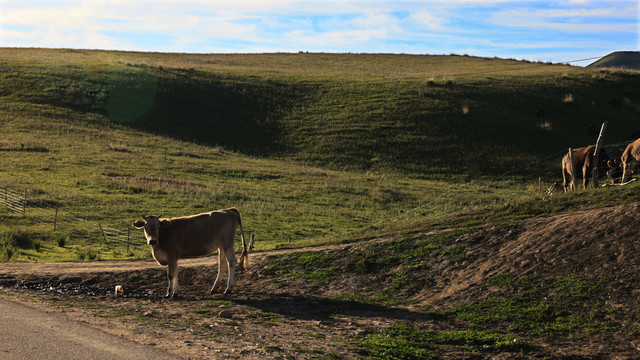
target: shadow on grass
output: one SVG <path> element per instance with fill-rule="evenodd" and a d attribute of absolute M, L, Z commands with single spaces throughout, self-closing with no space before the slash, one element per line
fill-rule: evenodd
<path fill-rule="evenodd" d="M 157 76 L 147 76 L 139 81 L 128 79 L 112 85 L 108 107 L 109 116 L 112 121 L 151 133 L 212 146 L 219 146 L 253 155 L 271 155 L 283 151 L 281 117 L 299 104 L 302 98 L 311 90 L 302 86 L 273 81 L 248 78 L 229 78 L 194 70 L 178 69 L 164 70 L 157 70 Z"/>
<path fill-rule="evenodd" d="M 341 316 L 370 317 L 382 317 L 390 319 L 412 321 L 421 321 L 443 319 L 445 318 L 440 316 L 398 308 L 385 306 L 368 304 L 351 300 L 332 299 L 323 297 L 302 295 L 291 295 L 287 294 L 269 295 L 265 294 L 253 299 L 237 298 L 232 295 L 227 298 L 237 304 L 256 308 L 265 312 L 269 312 L 301 320 L 329 321 Z"/>

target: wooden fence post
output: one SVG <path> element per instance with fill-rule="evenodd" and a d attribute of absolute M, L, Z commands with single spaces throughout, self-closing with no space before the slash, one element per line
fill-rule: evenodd
<path fill-rule="evenodd" d="M 248 252 L 251 252 L 254 244 L 255 236 L 254 234 L 251 234 L 250 240 L 248 248 Z"/>
<path fill-rule="evenodd" d="M 55 212 L 54 221 L 53 230 L 55 233 L 56 229 L 58 213 L 58 208 L 56 205 Z"/>
<path fill-rule="evenodd" d="M 106 247 L 109 248 L 109 246 L 104 232 L 102 227 L 100 223 L 98 224 L 101 231 L 104 242 Z"/>
<path fill-rule="evenodd" d="M 542 192 L 542 186 L 541 177 L 539 177 L 538 182 L 538 188 L 539 192 Z"/>
<path fill-rule="evenodd" d="M 23 206 L 23 216 L 26 216 L 26 212 L 27 196 L 27 189 L 26 187 L 24 191 Z"/>
<path fill-rule="evenodd" d="M 572 152 L 572 148 L 570 146 L 569 151 L 569 157 L 571 165 L 571 175 L 572 177 L 570 187 L 571 189 L 572 187 L 575 192 L 576 188 L 576 174 L 575 169 Z"/>
<path fill-rule="evenodd" d="M 592 162 L 593 176 L 593 180 L 594 188 L 598 188 L 598 176 L 599 158 L 599 154 L 601 149 L 603 138 L 604 133 L 606 129 L 608 122 L 605 121 L 602 125 L 596 144 L 596 147 L 594 152 L 594 156 Z"/>
<path fill-rule="evenodd" d="M 131 229 L 127 228 L 127 252 L 129 252 L 130 244 L 130 230 Z"/>

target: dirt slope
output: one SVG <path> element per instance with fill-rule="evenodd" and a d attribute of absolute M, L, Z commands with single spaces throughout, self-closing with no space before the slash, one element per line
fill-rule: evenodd
<path fill-rule="evenodd" d="M 640 256 L 640 223 L 636 218 L 640 211 L 640 202 L 595 210 L 573 212 L 557 215 L 532 219 L 513 227 L 494 227 L 457 239 L 462 242 L 471 242 L 475 244 L 471 250 L 479 257 L 476 261 L 455 266 L 451 269 L 453 281 L 439 293 L 423 294 L 426 301 L 435 302 L 447 300 L 455 301 L 469 297 L 473 298 L 484 295 L 475 292 L 475 286 L 491 276 L 501 273 L 514 273 L 520 275 L 566 276 L 572 274 L 578 274 L 590 279 L 609 278 L 613 280 L 614 290 L 612 297 L 626 306 L 638 307 L 640 298 L 639 274 Z"/>
<path fill-rule="evenodd" d="M 378 284 L 363 284 L 347 272 L 330 286 L 317 286 L 303 279 L 264 275 L 263 271 L 266 256 L 285 253 L 293 250 L 251 254 L 251 271 L 238 276 L 234 294 L 226 299 L 219 295 L 208 295 L 207 291 L 215 276 L 216 257 L 180 261 L 180 280 L 183 299 L 178 301 L 162 299 L 166 284 L 163 269 L 151 261 L 43 264 L 23 263 L 3 264 L 0 280 L 0 296 L 20 300 L 92 325 L 145 344 L 150 344 L 187 358 L 202 359 L 215 357 L 257 359 L 262 358 L 313 358 L 318 356 L 352 358 L 357 357 L 345 340 L 385 328 L 398 321 L 404 321 L 426 329 L 459 329 L 467 326 L 453 320 L 435 321 L 423 312 L 424 306 L 442 306 L 488 297 L 492 292 L 484 285 L 491 276 L 503 273 L 550 276 L 575 274 L 592 279 L 608 278 L 610 306 L 637 313 L 640 303 L 640 278 L 638 268 L 640 261 L 640 223 L 634 219 L 640 208 L 640 202 L 603 209 L 573 212 L 527 220 L 509 227 L 493 227 L 460 237 L 456 241 L 466 246 L 466 251 L 474 255 L 469 260 L 461 262 L 436 261 L 429 270 L 436 283 L 414 295 L 419 304 L 406 307 L 364 307 L 336 299 L 335 295 L 343 293 L 375 294 Z M 532 354 L 471 354 L 454 350 L 447 355 L 457 358 L 590 358 L 627 359 L 640 358 L 635 334 L 620 330 L 612 334 L 598 335 L 581 339 L 548 341 Z M 347 256 L 365 243 L 324 247 L 324 251 Z M 114 297 L 114 285 L 125 286 L 125 297 Z M 220 317 L 219 311 L 230 309 L 230 318 Z M 390 238 L 375 241 L 394 241 Z"/>

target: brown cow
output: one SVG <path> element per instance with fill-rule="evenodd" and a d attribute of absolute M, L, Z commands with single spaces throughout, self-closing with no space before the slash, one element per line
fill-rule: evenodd
<path fill-rule="evenodd" d="M 639 138 L 628 145 L 621 156 L 622 176 L 621 184 L 624 184 L 627 176 L 627 174 L 631 173 L 637 167 L 640 162 L 640 138 Z"/>
<path fill-rule="evenodd" d="M 592 145 L 572 150 L 573 161 L 576 166 L 576 178 L 583 178 L 583 185 L 586 190 L 588 179 L 593 176 L 592 169 L 592 165 L 595 149 L 595 145 Z M 563 188 L 566 193 L 567 189 L 567 178 L 572 180 L 572 172 L 570 159 L 567 153 L 562 159 Z M 605 150 L 601 148 L 599 156 L 598 175 L 601 176 L 605 174 L 604 170 L 609 157 Z M 573 181 L 570 181 L 570 187 L 573 188 Z"/>
<path fill-rule="evenodd" d="M 225 270 L 229 271 L 226 289 L 223 294 L 228 294 L 234 282 L 236 259 L 234 251 L 234 246 L 236 230 L 239 225 L 241 231 L 243 248 L 240 260 L 241 267 L 247 270 L 248 258 L 247 248 L 242 226 L 240 212 L 234 208 L 230 208 L 191 216 L 165 219 L 152 215 L 144 216 L 144 221 L 139 220 L 132 223 L 134 228 L 143 229 L 148 245 L 152 245 L 152 253 L 155 260 L 162 266 L 167 266 L 168 287 L 166 297 L 177 297 L 178 291 L 178 270 L 177 261 L 182 258 L 206 256 L 219 249 L 219 258 L 218 275 L 209 293 L 213 292 L 224 276 Z M 222 266 L 225 261 L 227 266 Z"/>

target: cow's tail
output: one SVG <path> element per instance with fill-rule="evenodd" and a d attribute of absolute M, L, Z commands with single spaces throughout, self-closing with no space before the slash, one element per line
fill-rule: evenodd
<path fill-rule="evenodd" d="M 239 211 L 234 208 L 232 209 L 237 217 L 238 224 L 241 232 L 242 244 L 242 250 L 239 262 L 242 269 L 246 272 L 248 269 L 248 254 L 247 245 L 244 234 L 243 230 L 241 217 Z"/>

